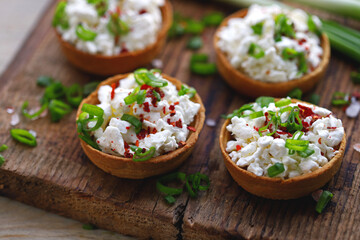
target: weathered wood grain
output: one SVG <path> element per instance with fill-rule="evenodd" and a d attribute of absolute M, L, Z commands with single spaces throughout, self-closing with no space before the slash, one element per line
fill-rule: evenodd
<path fill-rule="evenodd" d="M 252 99 L 245 98 L 234 92 L 224 83 L 219 75 L 208 77 L 199 77 L 189 73 L 188 64 L 192 51 L 185 49 L 187 37 L 170 41 L 160 57 L 164 63 L 164 72 L 192 85 L 197 89 L 205 104 L 207 117 L 218 121 L 215 129 L 205 126 L 192 155 L 179 170 L 189 173 L 200 171 L 210 176 L 211 184 L 209 191 L 200 193 L 200 197 L 192 200 L 185 195 L 180 196 L 174 206 L 167 206 L 155 189 L 156 177 L 143 180 L 133 180 L 119 179 L 103 172 L 91 164 L 80 148 L 75 129 L 75 112 L 56 123 L 50 123 L 49 116 L 34 121 L 22 120 L 18 127 L 35 130 L 38 134 L 38 147 L 29 148 L 14 142 L 9 135 L 10 126 L 9 122 L 10 116 L 4 109 L 8 106 L 12 106 L 19 110 L 23 101 L 29 100 L 32 105 L 36 105 L 44 90 L 35 85 L 36 78 L 40 75 L 50 75 L 68 85 L 75 82 L 82 84 L 103 78 L 84 73 L 74 68 L 65 60 L 49 24 L 54 6 L 53 5 L 40 22 L 14 61 L 0 79 L 0 142 L 8 145 L 9 149 L 3 154 L 7 161 L 0 169 L 0 183 L 4 186 L 0 193 L 6 196 L 31 205 L 85 222 L 90 222 L 102 228 L 141 238 L 168 239 L 274 238 L 343 239 L 360 239 L 360 179 L 359 154 L 352 149 L 353 143 L 360 142 L 359 119 L 348 119 L 342 110 L 330 107 L 331 94 L 336 90 L 351 92 L 360 88 L 352 84 L 349 78 L 349 72 L 355 67 L 340 55 L 334 54 L 326 77 L 316 87 L 315 92 L 322 95 L 321 106 L 330 108 L 343 120 L 348 136 L 348 144 L 341 169 L 326 187 L 335 194 L 330 205 L 324 213 L 319 215 L 314 212 L 315 202 L 309 197 L 287 201 L 277 201 L 258 198 L 246 192 L 235 183 L 225 168 L 218 144 L 218 136 L 221 124 L 220 114 L 229 112 Z M 175 9 L 187 15 L 201 18 L 207 11 L 224 9 L 227 14 L 232 10 L 222 8 L 218 5 L 204 4 L 191 1 L 173 1 Z M 203 34 L 205 45 L 200 51 L 209 53 L 214 61 L 214 54 L 211 44 L 215 28 L 207 28 Z"/>

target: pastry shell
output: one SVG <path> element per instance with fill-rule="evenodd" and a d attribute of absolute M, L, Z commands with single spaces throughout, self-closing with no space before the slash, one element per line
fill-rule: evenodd
<path fill-rule="evenodd" d="M 324 186 L 336 173 L 340 168 L 346 145 L 346 136 L 344 135 L 339 147 L 338 153 L 327 163 L 322 167 L 310 173 L 288 179 L 274 178 L 263 176 L 258 176 L 236 165 L 231 159 L 226 149 L 227 142 L 232 139 L 231 133 L 226 128 L 230 123 L 231 119 L 227 119 L 221 129 L 219 140 L 220 144 L 220 148 L 224 159 L 225 165 L 232 177 L 242 188 L 251 193 L 258 196 L 271 199 L 293 199 L 303 197 Z M 292 100 L 294 102 L 300 102 L 302 101 Z"/>
<path fill-rule="evenodd" d="M 272 83 L 256 80 L 250 77 L 236 69 L 231 65 L 226 55 L 217 45 L 219 39 L 218 34 L 221 28 L 227 25 L 229 20 L 233 18 L 242 18 L 246 16 L 248 9 L 243 9 L 231 15 L 224 20 L 216 32 L 213 43 L 216 53 L 216 62 L 219 72 L 225 80 L 232 88 L 241 93 L 250 97 L 267 96 L 282 97 L 287 96 L 288 93 L 295 88 L 299 88 L 304 92 L 310 91 L 315 85 L 319 81 L 323 78 L 329 63 L 330 57 L 330 44 L 327 36 L 324 32 L 321 37 L 321 46 L 323 50 L 323 54 L 322 59 L 318 67 L 311 72 L 305 75 L 300 78 L 284 82 Z"/>
<path fill-rule="evenodd" d="M 134 162 L 131 158 L 127 158 L 109 154 L 95 149 L 80 139 L 81 146 L 88 157 L 95 165 L 106 172 L 118 177 L 132 179 L 141 179 L 156 175 L 162 174 L 173 170 L 181 165 L 190 155 L 194 147 L 204 123 L 205 117 L 205 109 L 200 97 L 197 93 L 192 100 L 195 102 L 200 104 L 200 108 L 198 113 L 191 124 L 196 130 L 195 132 L 190 131 L 188 138 L 187 138 L 185 146 L 179 148 L 175 150 L 143 162 Z M 77 112 L 77 119 L 80 114 L 83 103 L 94 104 L 99 104 L 97 91 L 98 92 L 100 86 L 107 85 L 119 82 L 119 80 L 126 78 L 129 74 L 122 75 L 117 75 L 102 82 L 95 91 L 82 101 Z M 178 80 L 169 76 L 162 74 L 163 77 L 175 85 L 180 90 L 182 83 Z"/>
<path fill-rule="evenodd" d="M 62 50 L 69 62 L 83 71 L 99 75 L 112 75 L 122 73 L 126 73 L 149 63 L 160 53 L 164 46 L 167 38 L 167 33 L 171 26 L 173 15 L 172 7 L 169 1 L 166 0 L 164 6 L 161 7 L 162 17 L 163 21 L 156 40 L 154 43 L 149 45 L 144 49 L 131 52 L 122 53 L 118 55 L 110 56 L 106 56 L 98 54 L 92 54 L 78 50 L 74 45 L 63 40 L 61 36 L 55 28 L 55 32 Z"/>

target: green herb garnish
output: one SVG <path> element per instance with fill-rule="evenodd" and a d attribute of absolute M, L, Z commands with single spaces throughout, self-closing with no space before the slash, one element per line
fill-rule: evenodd
<path fill-rule="evenodd" d="M 253 57 L 257 59 L 259 59 L 265 56 L 265 53 L 263 49 L 258 45 L 254 43 L 251 43 L 248 51 L 248 54 Z"/>
<path fill-rule="evenodd" d="M 221 12 L 213 12 L 208 14 L 203 17 L 202 21 L 205 26 L 216 26 L 220 25 L 224 18 L 225 17 L 223 13 Z"/>
<path fill-rule="evenodd" d="M 52 26 L 55 27 L 59 26 L 63 29 L 68 29 L 70 26 L 68 21 L 68 17 L 65 11 L 67 4 L 67 2 L 65 1 L 60 1 L 57 6 L 55 12 L 52 22 Z"/>
<path fill-rule="evenodd" d="M 319 214 L 322 213 L 322 212 L 326 206 L 330 201 L 333 197 L 333 194 L 331 192 L 327 191 L 323 191 L 320 197 L 319 201 L 318 201 L 315 209 Z"/>
<path fill-rule="evenodd" d="M 285 171 L 284 164 L 282 163 L 275 163 L 275 164 L 267 169 L 268 175 L 270 177 L 274 177 L 281 173 Z"/>
<path fill-rule="evenodd" d="M 34 147 L 37 145 L 36 139 L 29 131 L 22 129 L 12 129 L 11 128 L 10 133 L 12 137 L 12 138 L 19 142 L 29 146 Z"/>
<path fill-rule="evenodd" d="M 188 42 L 187 43 L 187 48 L 194 50 L 200 49 L 203 45 L 203 41 L 201 37 L 200 36 L 196 36 L 191 38 L 190 38 Z"/>
<path fill-rule="evenodd" d="M 129 122 L 129 123 L 135 127 L 135 133 L 139 133 L 140 132 L 142 128 L 142 124 L 140 120 L 134 116 L 128 114 L 124 114 L 121 119 L 121 120 Z"/>
<path fill-rule="evenodd" d="M 84 41 L 94 41 L 97 36 L 97 33 L 86 28 L 81 24 L 79 24 L 76 28 L 76 34 L 78 38 Z"/>
<path fill-rule="evenodd" d="M 302 96 L 302 90 L 300 88 L 296 88 L 292 90 L 286 95 L 289 96 L 290 98 L 297 99 L 301 100 Z"/>
<path fill-rule="evenodd" d="M 261 22 L 257 23 L 251 26 L 252 30 L 253 30 L 254 34 L 258 35 L 262 35 L 263 27 L 264 22 Z"/>
<path fill-rule="evenodd" d="M 193 54 L 190 61 L 190 69 L 193 73 L 201 75 L 211 75 L 216 73 L 217 71 L 216 64 L 212 63 L 208 63 L 208 55 L 206 54 Z"/>

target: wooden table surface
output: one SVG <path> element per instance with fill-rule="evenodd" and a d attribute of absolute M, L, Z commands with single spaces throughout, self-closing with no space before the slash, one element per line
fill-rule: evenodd
<path fill-rule="evenodd" d="M 331 94 L 337 90 L 346 92 L 359 91 L 359 86 L 354 86 L 349 79 L 349 74 L 356 66 L 341 55 L 334 53 L 326 76 L 316 87 L 314 91 L 322 96 L 320 105 L 331 109 L 343 122 L 348 135 L 348 143 L 341 169 L 325 187 L 335 194 L 329 206 L 323 214 L 319 215 L 314 212 L 315 203 L 310 196 L 295 200 L 283 201 L 274 201 L 256 197 L 244 191 L 233 181 L 225 168 L 218 145 L 219 128 L 223 122 L 219 116 L 234 109 L 251 100 L 236 93 L 224 83 L 219 75 L 204 78 L 190 74 L 188 68 L 191 52 L 185 48 L 187 38 L 171 41 L 167 45 L 160 57 L 164 63 L 164 72 L 182 80 L 198 89 L 207 109 L 207 117 L 216 120 L 217 125 L 214 129 L 205 125 L 193 154 L 179 170 L 190 173 L 199 171 L 209 175 L 212 182 L 210 190 L 200 194 L 199 199 L 191 199 L 183 194 L 173 207 L 166 205 L 159 194 L 154 189 L 156 178 L 152 178 L 142 181 L 134 181 L 115 178 L 101 171 L 91 164 L 80 148 L 74 127 L 74 113 L 66 117 L 58 124 L 51 124 L 48 117 L 31 122 L 21 122 L 19 127 L 36 130 L 39 144 L 34 150 L 13 142 L 9 136 L 8 116 L 3 110 L 10 104 L 18 109 L 24 100 L 36 103 L 43 90 L 36 87 L 35 80 L 39 74 L 51 75 L 62 81 L 66 85 L 75 82 L 82 84 L 100 78 L 79 71 L 72 67 L 64 58 L 48 24 L 52 15 L 47 12 L 18 55 L 1 78 L 0 95 L 0 142 L 8 144 L 10 149 L 3 153 L 7 160 L 0 171 L 1 194 L 38 207 L 77 219 L 91 222 L 101 227 L 140 237 L 152 237 L 158 239 L 182 239 L 261 238 L 360 239 L 360 178 L 359 155 L 351 146 L 360 141 L 359 130 L 359 119 L 350 119 L 338 108 L 332 108 L 330 104 Z M 227 14 L 235 10 L 214 4 L 202 5 L 193 1 L 173 1 L 175 9 L 199 19 L 207 12 L 215 10 L 222 10 Z M 209 53 L 213 62 L 212 37 L 216 29 L 210 28 L 203 33 L 205 44 L 201 51 Z M 71 222 L 75 227 L 82 224 Z M 359 24 L 352 25 L 359 28 Z"/>

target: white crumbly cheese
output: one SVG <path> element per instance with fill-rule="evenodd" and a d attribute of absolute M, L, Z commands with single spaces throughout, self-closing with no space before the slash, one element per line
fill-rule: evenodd
<path fill-rule="evenodd" d="M 124 98 L 138 86 L 134 78 L 133 73 L 126 78 L 119 81 L 119 86 L 115 90 L 115 94 L 112 100 L 111 95 L 112 88 L 109 86 L 101 86 L 98 91 L 99 106 L 104 110 L 104 122 L 101 128 L 94 132 L 95 139 L 102 151 L 107 153 L 124 156 L 125 152 L 133 153 L 130 149 L 126 149 L 125 142 L 129 145 L 136 145 L 147 150 L 154 146 L 156 150 L 154 157 L 174 150 L 179 147 L 179 142 L 186 141 L 189 133 L 188 126 L 192 123 L 200 108 L 200 104 L 192 102 L 188 95 L 179 96 L 176 87 L 169 81 L 167 86 L 160 88 L 164 95 L 161 100 L 154 105 L 151 97 L 146 97 L 144 103 L 140 105 L 136 103 L 129 105 L 125 105 Z M 135 132 L 134 128 L 129 122 L 121 120 L 122 114 L 129 114 L 143 120 L 142 127 L 147 134 L 140 138 Z M 145 105 L 149 106 L 148 110 Z"/>
<path fill-rule="evenodd" d="M 269 137 L 265 134 L 270 132 L 267 130 L 260 136 L 258 129 L 266 124 L 266 116 L 250 119 L 249 116 L 240 118 L 236 116 L 231 119 L 231 124 L 227 125 L 227 130 L 231 133 L 235 140 L 230 140 L 227 144 L 226 150 L 229 154 L 230 158 L 240 167 L 244 168 L 258 176 L 267 176 L 267 169 L 277 163 L 283 163 L 285 171 L 276 177 L 289 178 L 312 172 L 326 164 L 337 152 L 337 148 L 341 142 L 344 135 L 344 130 L 341 120 L 334 117 L 329 110 L 319 107 L 312 106 L 304 104 L 290 104 L 291 107 L 300 105 L 311 110 L 313 114 L 309 114 L 303 121 L 308 123 L 307 129 L 301 139 L 309 141 L 309 148 L 316 152 L 304 159 L 296 153 L 289 156 L 289 149 L 285 147 L 286 139 L 292 138 L 290 134 L 286 134 L 281 130 Z M 280 108 L 276 107 L 274 103 L 270 103 L 268 107 L 261 108 L 257 103 L 253 103 L 253 108 L 254 112 L 261 111 L 265 114 L 269 111 L 277 112 L 277 116 L 281 117 L 283 124 L 287 119 L 289 113 L 279 113 Z M 250 111 L 246 111 L 245 114 L 250 114 Z M 274 128 L 269 129 L 274 131 Z"/>
<path fill-rule="evenodd" d="M 60 26 L 56 28 L 62 36 L 63 40 L 74 44 L 76 48 L 82 51 L 93 54 L 100 54 L 108 56 L 116 55 L 126 51 L 134 51 L 143 49 L 156 41 L 157 35 L 162 25 L 162 17 L 160 7 L 164 5 L 164 0 L 108 0 L 109 7 L 104 16 L 99 16 L 94 5 L 89 4 L 87 0 L 69 0 L 65 10 L 69 20 L 69 29 L 62 29 Z M 128 34 L 121 36 L 117 41 L 107 28 L 108 23 L 110 18 L 110 14 L 120 10 L 120 18 L 129 26 L 130 30 Z M 76 34 L 76 27 L 81 24 L 97 34 L 96 38 L 92 41 L 84 41 L 78 38 Z"/>
<path fill-rule="evenodd" d="M 301 77 L 303 74 L 299 73 L 297 59 L 289 60 L 282 59 L 282 51 L 286 48 L 291 48 L 299 52 L 305 53 L 308 66 L 308 72 L 310 72 L 320 64 L 323 51 L 320 45 L 320 39 L 316 34 L 309 32 L 307 23 L 308 19 L 308 14 L 299 9 L 290 10 L 281 8 L 277 6 L 267 6 L 251 5 L 245 18 L 234 18 L 229 21 L 227 26 L 223 27 L 218 34 L 219 39 L 218 46 L 226 55 L 231 65 L 235 68 L 245 73 L 254 79 L 267 82 L 282 82 L 287 81 Z M 279 13 L 284 13 L 294 25 L 295 35 L 294 39 L 282 35 L 281 41 L 275 42 L 274 38 L 275 26 L 275 18 Z M 251 43 L 258 44 L 264 51 L 264 57 L 257 59 L 248 54 L 249 48 Z M 262 36 L 255 34 L 251 26 L 263 22 Z M 320 20 L 315 16 L 312 17 L 317 26 L 321 25 Z"/>

